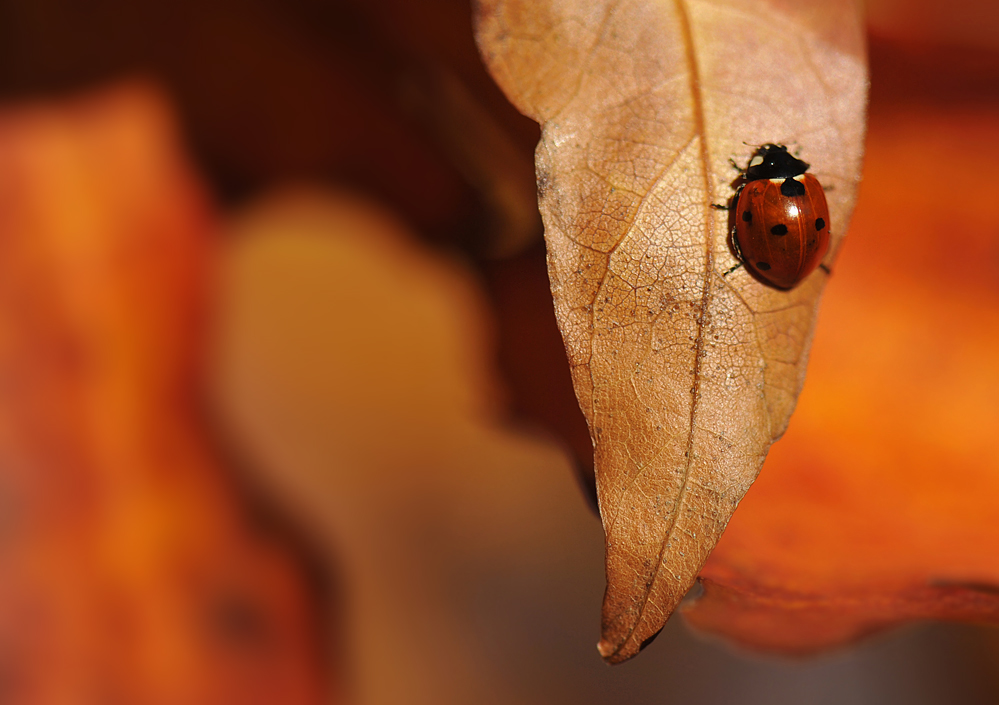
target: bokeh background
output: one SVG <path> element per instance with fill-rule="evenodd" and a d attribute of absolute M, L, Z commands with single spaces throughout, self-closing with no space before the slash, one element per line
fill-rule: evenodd
<path fill-rule="evenodd" d="M 854 645 L 795 659 L 753 652 L 694 632 L 678 617 L 635 661 L 608 669 L 594 651 L 603 583 L 601 528 L 592 508 L 592 461 L 548 295 L 531 157 L 539 128 L 512 109 L 484 71 L 472 40 L 470 7 L 464 0 L 174 0 L 0 0 L 0 702 L 7 703 L 816 703 L 999 703 L 999 637 L 991 626 L 913 622 Z M 964 556 L 995 564 L 999 466 L 994 450 L 999 388 L 999 6 L 989 0 L 869 0 L 871 112 L 867 163 L 856 216 L 823 305 L 808 382 L 786 438 L 778 443 L 718 550 L 739 556 L 741 541 L 773 542 L 835 574 L 860 581 L 882 564 L 932 566 Z M 809 524 L 794 513 L 800 497 L 837 498 Z M 862 501 L 868 514 L 836 514 Z"/>

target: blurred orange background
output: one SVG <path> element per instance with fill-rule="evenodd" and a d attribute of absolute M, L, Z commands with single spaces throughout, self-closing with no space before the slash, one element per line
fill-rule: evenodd
<path fill-rule="evenodd" d="M 609 670 L 594 652 L 602 577 L 600 525 L 592 511 L 591 443 L 575 402 L 548 292 L 531 160 L 538 127 L 510 108 L 477 59 L 466 1 L 218 0 L 208 2 L 1 0 L 0 25 L 0 703 L 249 703 L 993 703 L 999 701 L 999 642 L 991 626 L 913 625 L 851 646 L 858 637 L 916 619 L 994 622 L 999 618 L 999 467 L 990 442 L 999 414 L 999 226 L 993 210 L 999 182 L 999 13 L 992 2 L 870 0 L 871 116 L 865 175 L 853 224 L 826 293 L 806 384 L 796 414 L 703 572 L 705 594 L 684 612 L 691 625 L 729 640 L 704 639 L 678 619 L 634 662 Z M 760 655 L 760 651 L 820 651 L 807 660 Z"/>

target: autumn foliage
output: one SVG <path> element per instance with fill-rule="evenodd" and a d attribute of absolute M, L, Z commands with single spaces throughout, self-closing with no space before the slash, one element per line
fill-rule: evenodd
<path fill-rule="evenodd" d="M 905 622 L 935 618 L 999 624 L 999 467 L 992 438 L 999 423 L 999 241 L 995 213 L 999 68 L 994 53 L 927 52 L 880 41 L 879 48 L 919 69 L 876 96 L 867 133 L 864 25 L 851 2 L 666 3 L 481 0 L 474 36 L 486 65 L 511 102 L 541 125 L 540 145 L 478 63 L 466 5 L 422 17 L 422 4 L 388 2 L 376 42 L 308 53 L 267 14 L 236 14 L 230 48 L 256 37 L 252 80 L 234 81 L 204 43 L 182 53 L 170 92 L 145 82 L 2 106 L 0 122 L 0 702 L 320 703 L 339 693 L 340 667 L 354 678 L 343 697 L 361 703 L 537 702 L 587 682 L 558 639 L 596 614 L 599 595 L 577 588 L 598 564 L 599 528 L 581 493 L 602 511 L 607 566 L 600 652 L 609 663 L 624 661 L 649 644 L 674 610 L 697 629 L 751 649 L 784 654 L 815 654 Z M 735 266 L 723 204 L 752 145 L 773 141 L 796 145 L 829 196 L 833 245 L 825 265 L 792 291 L 776 291 Z M 311 540 L 338 581 L 323 596 L 302 550 Z M 274 524 L 284 512 L 308 538 L 293 541 Z M 25 42 L 22 58 L 35 58 L 45 42 Z M 314 96 L 291 110 L 281 96 Z M 584 492 L 570 486 L 573 460 Z M 543 246 L 534 188 L 546 226 Z"/>
<path fill-rule="evenodd" d="M 3 700 L 14 702 L 313 703 L 321 702 L 318 644 L 309 617 L 309 597 L 299 569 L 276 541 L 255 530 L 199 421 L 196 384 L 206 316 L 205 292 L 212 265 L 215 220 L 196 177 L 181 157 L 170 113 L 158 92 L 134 85 L 55 105 L 23 107 L 0 116 L 0 376 L 0 453 L 4 549 L 0 563 L 0 638 L 4 655 Z"/>

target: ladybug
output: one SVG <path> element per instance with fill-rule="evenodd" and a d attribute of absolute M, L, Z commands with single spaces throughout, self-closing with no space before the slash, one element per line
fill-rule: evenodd
<path fill-rule="evenodd" d="M 784 145 L 766 144 L 756 150 L 742 174 L 741 182 L 729 208 L 734 210 L 730 238 L 734 254 L 756 277 L 778 289 L 789 290 L 796 286 L 817 267 L 828 252 L 830 241 L 829 211 L 822 185 L 812 174 L 806 173 L 810 165 L 790 154 Z"/>

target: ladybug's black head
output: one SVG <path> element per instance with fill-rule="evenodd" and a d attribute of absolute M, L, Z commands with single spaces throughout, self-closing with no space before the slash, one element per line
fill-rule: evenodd
<path fill-rule="evenodd" d="M 764 144 L 754 153 L 745 172 L 745 181 L 752 181 L 766 179 L 784 179 L 800 175 L 806 172 L 810 165 L 792 156 L 784 145 Z"/>

